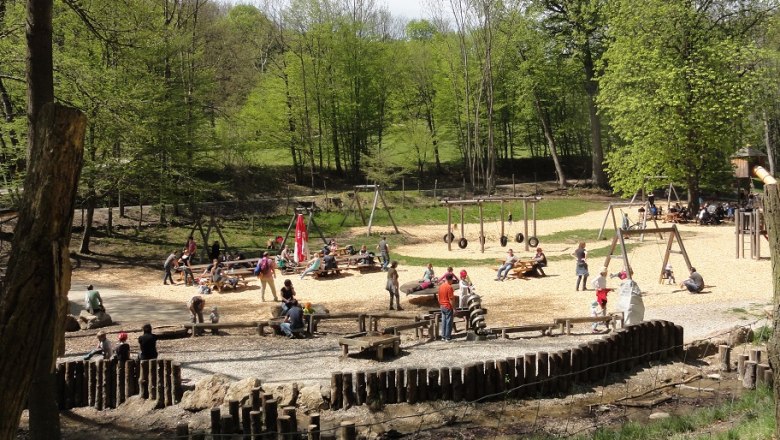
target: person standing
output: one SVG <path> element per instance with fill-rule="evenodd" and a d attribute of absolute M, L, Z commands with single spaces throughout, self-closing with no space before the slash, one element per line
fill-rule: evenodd
<path fill-rule="evenodd" d="M 442 318 L 441 327 L 441 338 L 445 341 L 451 341 L 451 337 L 454 314 L 454 291 L 452 285 L 454 282 L 454 277 L 450 274 L 445 274 L 444 279 L 446 281 L 439 286 L 438 297 Z"/>
<path fill-rule="evenodd" d="M 220 245 L 218 241 L 214 241 L 211 248 L 211 252 L 209 258 L 212 260 L 219 259 L 220 253 Z"/>
<path fill-rule="evenodd" d="M 185 248 L 188 252 L 190 257 L 193 258 L 195 257 L 197 249 L 197 245 L 195 240 L 194 239 L 193 235 L 190 235 L 187 240 L 186 245 L 185 243 Z M 207 246 L 207 242 L 205 245 Z"/>
<path fill-rule="evenodd" d="M 148 360 L 155 359 L 159 356 L 156 348 L 157 336 L 152 333 L 152 327 L 150 323 L 145 323 L 142 328 L 143 334 L 138 338 L 139 348 L 140 346 L 139 360 Z"/>
<path fill-rule="evenodd" d="M 105 312 L 105 309 L 99 291 L 93 289 L 95 288 L 91 284 L 87 287 L 87 291 L 85 297 L 85 307 L 87 311 L 91 314 L 96 314 L 100 312 Z"/>
<path fill-rule="evenodd" d="M 258 278 L 261 282 L 261 298 L 264 303 L 265 301 L 265 295 L 266 287 L 270 286 L 271 293 L 273 294 L 274 301 L 278 301 L 277 295 L 274 282 L 275 276 L 275 261 L 270 256 L 269 252 L 264 252 L 263 257 L 258 262 L 256 270 Z"/>
<path fill-rule="evenodd" d="M 580 283 L 582 283 L 583 292 L 587 290 L 587 279 L 589 274 L 588 270 L 588 266 L 586 258 L 587 256 L 586 246 L 585 242 L 580 242 L 577 249 L 572 254 L 576 259 L 576 273 L 577 279 L 576 286 L 576 290 L 579 291 Z"/>
<path fill-rule="evenodd" d="M 176 285 L 172 277 L 172 273 L 174 269 L 178 266 L 177 264 L 178 256 L 176 251 L 174 249 L 164 262 L 164 271 L 165 271 L 163 280 L 165 285 L 167 285 L 169 279 L 171 285 Z"/>
<path fill-rule="evenodd" d="M 394 311 L 393 304 L 393 299 L 395 298 L 396 305 L 396 309 L 400 311 L 403 310 L 400 305 L 398 272 L 397 271 L 398 261 L 392 261 L 388 269 L 387 274 L 386 290 L 390 293 L 390 302 L 389 309 Z"/>
<path fill-rule="evenodd" d="M 685 288 L 691 293 L 699 293 L 704 289 L 704 284 L 703 277 L 697 272 L 695 267 L 690 267 L 690 274 L 689 278 L 682 282 L 680 286 L 681 288 Z"/>
<path fill-rule="evenodd" d="M 389 246 L 387 243 L 386 237 L 382 236 L 379 243 L 376 247 L 379 249 L 380 255 L 382 262 L 382 270 L 387 272 L 390 261 L 389 250 Z"/>

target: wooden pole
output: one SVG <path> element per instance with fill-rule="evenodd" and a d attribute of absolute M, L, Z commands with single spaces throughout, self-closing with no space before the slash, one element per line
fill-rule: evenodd
<path fill-rule="evenodd" d="M 275 429 L 273 428 L 277 426 L 278 409 L 277 402 L 273 396 L 273 394 L 267 393 L 263 395 L 263 413 L 265 418 L 264 422 L 264 426 L 269 430 Z"/>
<path fill-rule="evenodd" d="M 355 397 L 353 387 L 353 377 L 352 373 L 347 372 L 342 374 L 342 401 L 344 408 L 348 408 L 352 407 L 355 403 Z"/>
<path fill-rule="evenodd" d="M 463 379 L 464 397 L 467 402 L 474 402 L 477 398 L 477 368 L 478 368 L 477 364 L 472 363 L 465 366 L 463 370 Z"/>
<path fill-rule="evenodd" d="M 448 251 L 452 251 L 452 239 L 450 239 L 452 236 L 452 220 L 451 205 L 448 204 L 447 207 L 447 241 Z"/>
<path fill-rule="evenodd" d="M 178 362 L 173 362 L 171 367 L 172 369 L 173 393 L 173 403 L 180 403 L 183 393 L 181 375 L 181 364 Z"/>
<path fill-rule="evenodd" d="M 528 204 L 527 200 L 523 200 L 523 207 L 524 229 L 524 247 L 525 251 L 529 251 L 530 248 L 528 242 L 528 213 L 527 204 Z"/>
<path fill-rule="evenodd" d="M 357 440 L 357 437 L 355 423 L 354 421 L 340 421 L 341 439 L 344 440 Z"/>
<path fill-rule="evenodd" d="M 417 368 L 417 402 L 423 402 L 428 401 L 428 393 L 427 372 L 427 368 Z"/>
<path fill-rule="evenodd" d="M 407 387 L 406 398 L 407 396 L 406 402 L 410 404 L 414 404 L 418 402 L 417 383 L 418 376 L 416 368 L 408 368 L 406 371 Z"/>
<path fill-rule="evenodd" d="M 244 440 L 250 439 L 251 427 L 251 416 L 252 408 L 250 404 L 246 404 L 241 407 L 241 430 L 244 435 Z"/>
<path fill-rule="evenodd" d="M 366 403 L 367 394 L 366 385 L 366 379 L 365 372 L 361 371 L 357 371 L 355 377 L 355 405 L 362 405 Z"/>
<path fill-rule="evenodd" d="M 393 369 L 386 371 L 387 380 L 386 385 L 387 389 L 386 396 L 386 403 L 393 404 L 398 402 L 397 398 L 398 392 L 397 388 L 396 371 Z"/>
<path fill-rule="evenodd" d="M 738 376 L 738 380 L 742 380 L 744 378 L 745 364 L 749 359 L 749 355 L 741 354 L 743 355 L 738 355 L 738 370 L 737 368 Z"/>
<path fill-rule="evenodd" d="M 220 420 L 222 438 L 229 438 L 235 431 L 234 421 L 233 417 L 229 414 L 222 414 Z"/>
<path fill-rule="evenodd" d="M 221 425 L 221 412 L 219 407 L 212 407 L 210 411 L 210 432 L 212 436 L 219 436 L 222 432 Z M 217 438 L 219 437 L 212 437 Z"/>
<path fill-rule="evenodd" d="M 757 365 L 755 361 L 747 361 L 744 366 L 745 370 L 744 369 L 743 382 L 743 387 L 749 389 L 755 389 L 756 385 L 756 375 Z"/>
<path fill-rule="evenodd" d="M 481 253 L 484 253 L 484 246 L 486 239 L 484 233 L 483 206 L 481 202 L 478 205 L 479 210 L 480 226 L 480 235 L 479 239 L 480 243 L 480 249 Z"/>
<path fill-rule="evenodd" d="M 262 412 L 260 411 L 254 410 L 250 412 L 250 429 L 252 437 L 252 440 L 259 440 L 262 432 Z"/>
<path fill-rule="evenodd" d="M 397 368 L 396 371 L 396 384 L 397 392 L 396 403 L 402 403 L 407 401 L 406 393 L 406 389 L 405 370 L 402 368 Z"/>
<path fill-rule="evenodd" d="M 338 410 L 343 407 L 342 402 L 342 390 L 343 376 L 342 372 L 333 372 L 331 379 L 331 401 L 330 405 L 332 410 Z"/>
<path fill-rule="evenodd" d="M 240 426 L 240 414 L 239 401 L 234 399 L 228 401 L 228 412 L 232 420 L 232 425 L 234 428 L 234 433 Z M 224 432 L 224 429 L 222 433 L 232 433 L 230 432 Z"/>
<path fill-rule="evenodd" d="M 439 371 L 440 388 L 441 398 L 443 400 L 452 400 L 452 387 L 450 377 L 450 369 L 446 367 L 442 367 Z"/>
<path fill-rule="evenodd" d="M 157 379 L 157 408 L 161 408 L 165 407 L 165 397 L 166 393 L 165 388 L 165 375 L 164 360 L 158 358 L 157 365 L 157 369 L 156 373 Z"/>
<path fill-rule="evenodd" d="M 724 372 L 731 372 L 730 361 L 731 347 L 727 345 L 720 345 L 719 350 L 720 370 Z"/>

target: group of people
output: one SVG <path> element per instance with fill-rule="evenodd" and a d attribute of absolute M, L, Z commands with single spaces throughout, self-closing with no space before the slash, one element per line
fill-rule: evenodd
<path fill-rule="evenodd" d="M 118 339 L 115 346 L 108 340 L 107 335 L 104 331 L 100 330 L 96 335 L 98 342 L 96 348 L 89 352 L 83 359 L 88 360 L 99 354 L 105 360 L 115 359 L 119 362 L 123 362 L 130 359 L 131 355 L 131 349 L 127 342 L 128 334 L 123 331 L 118 334 Z M 145 360 L 156 359 L 158 355 L 156 346 L 157 336 L 152 333 L 152 325 L 148 323 L 143 325 L 142 330 L 142 334 L 138 339 L 139 348 L 138 355 L 138 360 Z"/>
<path fill-rule="evenodd" d="M 532 258 L 533 264 L 530 269 L 523 273 L 524 276 L 530 276 L 545 277 L 544 267 L 547 267 L 547 259 L 541 247 L 537 247 L 535 255 Z M 513 249 L 509 249 L 502 265 L 498 268 L 495 280 L 498 281 L 502 281 L 506 280 L 510 272 L 516 265 L 519 261 L 519 259 L 514 253 Z"/>

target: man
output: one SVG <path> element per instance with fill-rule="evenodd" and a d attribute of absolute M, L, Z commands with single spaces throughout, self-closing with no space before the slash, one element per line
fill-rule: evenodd
<path fill-rule="evenodd" d="M 159 356 L 156 348 L 157 336 L 152 333 L 152 327 L 150 323 L 147 323 L 142 326 L 143 334 L 138 339 L 140 349 L 139 360 L 148 360 L 155 359 Z"/>
<path fill-rule="evenodd" d="M 389 246 L 387 243 L 386 237 L 382 236 L 379 243 L 377 247 L 379 249 L 382 262 L 382 270 L 387 271 L 390 263 L 389 250 Z"/>
<path fill-rule="evenodd" d="M 699 293 L 704 289 L 704 284 L 703 277 L 697 272 L 695 267 L 691 267 L 690 272 L 689 278 L 682 282 L 680 286 L 682 288 L 686 288 L 691 293 Z"/>
<path fill-rule="evenodd" d="M 445 282 L 439 286 L 438 299 L 442 316 L 441 329 L 441 338 L 445 341 L 451 341 L 451 337 L 454 313 L 454 291 L 452 285 L 455 281 L 455 278 L 449 273 L 444 275 Z"/>
<path fill-rule="evenodd" d="M 191 314 L 191 321 L 193 324 L 200 323 L 204 323 L 203 316 L 203 311 L 205 307 L 205 300 L 201 296 L 197 295 L 191 298 L 188 303 L 188 308 Z M 196 332 L 193 333 L 196 335 L 202 335 L 204 330 L 200 329 Z"/>
<path fill-rule="evenodd" d="M 103 305 L 102 299 L 98 291 L 94 290 L 93 284 L 92 285 L 87 286 L 87 292 L 85 296 L 85 307 L 90 314 L 96 314 L 99 312 L 105 312 L 105 309 Z"/>
<path fill-rule="evenodd" d="M 177 267 L 177 263 L 178 257 L 177 253 L 174 249 L 164 262 L 164 272 L 165 270 L 163 281 L 164 281 L 164 285 L 168 285 L 168 280 L 170 280 L 171 285 L 175 285 L 172 276 L 172 271 Z"/>
<path fill-rule="evenodd" d="M 297 302 L 292 305 L 286 314 L 285 321 L 280 326 L 281 330 L 288 338 L 293 339 L 294 337 L 293 330 L 301 329 L 305 327 L 303 317 L 303 311 Z"/>
<path fill-rule="evenodd" d="M 389 310 L 394 310 L 393 305 L 393 299 L 395 299 L 396 307 L 399 311 L 403 310 L 400 305 L 399 292 L 399 279 L 397 270 L 398 262 L 393 260 L 387 272 L 386 290 L 390 293 L 390 303 Z"/>
<path fill-rule="evenodd" d="M 274 301 L 278 301 L 277 295 L 274 282 L 275 276 L 275 261 L 270 256 L 269 252 L 264 252 L 263 257 L 258 262 L 256 270 L 258 279 L 261 281 L 261 298 L 264 303 L 265 301 L 265 295 L 266 287 L 269 286 L 273 295 Z"/>
<path fill-rule="evenodd" d="M 100 354 L 103 356 L 103 359 L 111 359 L 113 353 L 113 349 L 111 343 L 107 340 L 106 333 L 101 329 L 96 335 L 98 342 L 97 347 L 93 350 L 88 353 L 84 358 L 84 360 L 88 360 L 95 355 Z"/>
<path fill-rule="evenodd" d="M 517 258 L 514 254 L 512 249 L 508 249 L 507 256 L 504 263 L 499 268 L 497 272 L 497 276 L 495 280 L 498 281 L 502 281 L 506 279 L 509 271 L 513 268 L 515 263 L 517 262 Z"/>

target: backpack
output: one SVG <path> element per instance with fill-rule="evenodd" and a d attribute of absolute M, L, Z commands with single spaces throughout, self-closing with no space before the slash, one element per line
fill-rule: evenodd
<path fill-rule="evenodd" d="M 268 258 L 264 257 L 258 262 L 258 264 L 255 270 L 255 275 L 259 275 L 261 273 L 265 274 L 269 271 L 270 267 L 270 261 Z"/>

